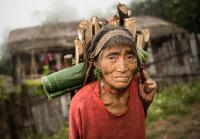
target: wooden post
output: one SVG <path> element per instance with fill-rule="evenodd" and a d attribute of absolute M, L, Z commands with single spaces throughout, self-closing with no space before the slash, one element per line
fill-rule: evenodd
<path fill-rule="evenodd" d="M 21 74 L 20 76 L 21 70 L 21 63 L 20 58 L 21 57 L 17 56 L 17 67 L 16 68 L 18 81 L 21 81 Z"/>
<path fill-rule="evenodd" d="M 35 59 L 35 54 L 34 50 L 32 50 L 31 57 L 31 77 L 33 77 L 37 74 L 37 70 L 36 65 L 37 67 Z"/>
<path fill-rule="evenodd" d="M 72 54 L 68 54 L 64 56 L 65 67 L 67 68 L 68 67 L 72 66 L 72 61 L 73 55 Z M 70 98 L 73 99 L 71 98 L 75 95 L 75 91 L 68 92 L 70 93 Z M 71 102 L 68 102 L 68 106 L 67 110 L 69 113 L 70 103 Z"/>
<path fill-rule="evenodd" d="M 61 70 L 62 68 L 61 59 L 61 55 L 62 54 L 58 53 L 54 56 L 56 56 L 56 66 L 57 70 Z"/>
<path fill-rule="evenodd" d="M 13 84 L 16 85 L 17 83 L 17 73 L 16 68 L 17 64 L 16 55 L 13 55 L 12 53 L 12 68 L 13 66 L 12 70 Z"/>
<path fill-rule="evenodd" d="M 66 55 L 64 56 L 65 66 L 66 68 L 72 66 L 72 59 L 73 55 L 71 54 Z M 70 97 L 72 98 L 75 94 L 75 92 L 73 91 L 71 92 L 70 93 Z"/>
<path fill-rule="evenodd" d="M 73 55 L 72 54 L 68 54 L 64 56 L 65 67 L 67 68 L 68 67 L 72 66 L 72 59 Z"/>
<path fill-rule="evenodd" d="M 5 105 L 7 110 L 10 110 L 6 112 L 6 120 L 9 130 L 11 139 L 19 139 L 19 135 L 17 131 L 17 126 L 15 118 L 15 116 L 19 116 L 15 114 L 17 113 L 15 112 L 18 107 L 16 104 L 16 99 L 17 101 L 16 96 L 17 98 L 16 93 L 12 93 L 9 95 L 9 99 L 7 100 L 5 100 Z M 16 107 L 13 107 L 14 106 Z"/>

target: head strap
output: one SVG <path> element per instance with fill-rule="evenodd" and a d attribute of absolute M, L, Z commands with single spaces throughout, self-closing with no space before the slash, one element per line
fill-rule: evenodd
<path fill-rule="evenodd" d="M 132 39 L 132 35 L 131 37 L 126 31 L 118 29 L 114 30 L 109 31 L 105 34 L 101 38 L 97 44 L 94 51 L 92 53 L 90 57 L 90 59 L 94 59 L 100 52 L 103 46 L 112 38 L 116 36 L 124 36 L 128 38 Z"/>

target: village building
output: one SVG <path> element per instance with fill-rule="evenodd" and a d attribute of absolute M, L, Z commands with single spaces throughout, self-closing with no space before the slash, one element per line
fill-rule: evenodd
<path fill-rule="evenodd" d="M 62 23 L 46 25 L 20 29 L 18 29 L 11 31 L 7 42 L 7 46 L 12 55 L 13 65 L 14 68 L 13 75 L 14 80 L 18 83 L 25 79 L 36 78 L 40 78 L 42 75 L 47 74 L 60 70 L 64 67 L 63 60 L 64 55 L 69 54 L 74 54 L 74 40 L 77 35 L 77 30 L 78 22 L 72 22 L 70 23 Z M 46 71 L 48 73 L 45 73 L 45 69 Z"/>

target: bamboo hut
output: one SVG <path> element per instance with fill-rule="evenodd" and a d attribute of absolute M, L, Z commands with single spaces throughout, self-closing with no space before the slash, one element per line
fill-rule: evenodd
<path fill-rule="evenodd" d="M 151 32 L 151 38 L 149 50 L 148 50 L 151 54 L 152 55 L 148 62 L 146 66 L 151 75 L 151 77 L 155 79 L 161 86 L 171 85 L 175 83 L 186 82 L 192 79 L 193 79 L 193 75 L 197 74 L 192 61 L 193 57 L 191 51 L 191 49 L 189 35 L 184 29 L 180 28 L 173 24 L 158 18 L 145 16 L 142 16 L 137 18 L 139 25 L 140 28 L 144 28 L 146 27 L 150 28 Z"/>
<path fill-rule="evenodd" d="M 40 64 L 40 59 L 51 54 L 55 58 L 56 68 L 55 70 L 59 70 L 63 68 L 64 63 L 63 58 L 64 55 L 69 53 L 74 54 L 75 49 L 74 46 L 74 40 L 77 35 L 77 30 L 79 22 L 72 22 L 68 23 L 60 23 L 52 25 L 44 25 L 35 27 L 20 29 L 15 30 L 11 31 L 9 36 L 7 46 L 12 54 L 13 58 L 14 69 L 13 74 L 14 78 L 17 82 L 23 79 L 27 78 L 40 77 L 42 73 L 39 69 L 44 66 L 44 62 Z M 184 30 L 175 26 L 175 25 L 158 18 L 146 16 L 140 16 L 135 18 L 138 22 L 137 27 L 138 29 L 145 28 L 149 28 L 151 31 L 151 40 L 150 46 L 148 50 L 152 55 L 147 65 L 147 67 L 152 76 L 158 80 L 158 81 L 162 81 L 163 77 L 168 77 L 180 75 L 180 76 L 186 73 L 192 73 L 191 64 L 189 60 L 191 56 L 190 49 L 187 32 Z"/>

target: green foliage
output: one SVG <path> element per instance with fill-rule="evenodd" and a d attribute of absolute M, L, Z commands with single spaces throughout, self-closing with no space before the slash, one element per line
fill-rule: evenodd
<path fill-rule="evenodd" d="M 42 74 L 44 75 L 48 75 L 50 73 L 49 66 L 48 65 L 44 65 L 43 67 L 44 69 Z"/>
<path fill-rule="evenodd" d="M 196 81 L 196 82 L 184 84 L 182 85 L 176 85 L 172 87 L 165 89 L 164 90 L 157 93 L 154 100 L 152 105 L 150 107 L 148 117 L 147 119 L 149 124 L 150 123 L 153 121 L 156 121 L 164 118 L 170 115 L 182 115 L 187 113 L 190 106 L 194 103 L 200 102 L 200 94 L 199 96 L 200 90 L 200 81 Z"/>
<path fill-rule="evenodd" d="M 96 79 L 100 80 L 102 76 L 101 70 L 97 68 L 96 67 L 93 71 L 93 74 Z"/>
<path fill-rule="evenodd" d="M 27 79 L 29 80 L 25 80 L 23 83 L 26 85 L 31 87 L 32 86 L 41 86 L 42 85 L 41 80 L 42 79 Z"/>
<path fill-rule="evenodd" d="M 31 135 L 33 134 L 28 135 L 22 139 L 68 139 L 69 134 L 68 136 L 69 130 L 68 126 L 67 126 L 61 130 L 56 134 L 52 136 L 48 136 L 44 134 L 42 135 Z"/>
<path fill-rule="evenodd" d="M 137 49 L 137 54 L 139 58 L 141 63 L 144 64 L 147 62 L 150 56 L 150 54 L 142 49 L 138 48 Z"/>
<path fill-rule="evenodd" d="M 8 75 L 12 75 L 12 61 L 11 56 L 9 52 L 5 52 L 3 55 L 3 56 L 0 61 L 0 74 Z"/>
<path fill-rule="evenodd" d="M 131 5 L 131 9 L 133 9 L 133 13 L 139 15 L 145 15 L 156 16 L 164 19 L 170 22 L 172 22 L 186 29 L 191 32 L 200 32 L 200 25 L 199 27 L 200 21 L 199 15 L 200 11 L 200 1 L 198 0 L 189 1 L 187 0 L 146 0 L 142 1 L 132 1 Z"/>
<path fill-rule="evenodd" d="M 42 87 L 43 86 L 32 86 L 31 89 L 32 90 L 31 93 L 32 91 L 34 95 L 44 95 L 44 91 Z"/>
<path fill-rule="evenodd" d="M 42 87 L 41 79 L 29 79 L 24 81 L 23 80 L 23 84 L 27 86 L 28 88 L 32 93 L 32 94 L 39 95 L 45 94 L 44 93 L 44 91 Z"/>
<path fill-rule="evenodd" d="M 8 98 L 8 93 L 6 93 L 6 92 L 5 89 L 6 91 L 5 84 L 2 78 L 0 76 L 0 100 L 3 100 Z"/>
<path fill-rule="evenodd" d="M 52 137 L 44 138 L 47 139 L 65 139 L 63 138 L 67 139 L 69 135 L 68 136 L 69 130 L 69 129 L 70 128 L 66 127 L 63 129 L 57 134 Z"/>

